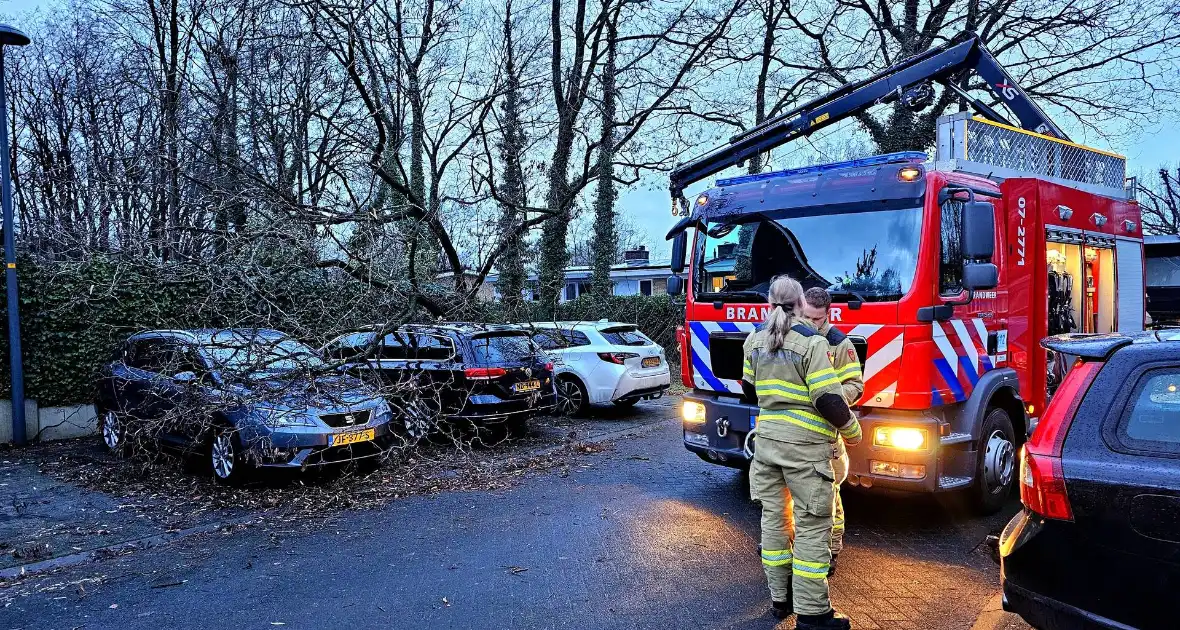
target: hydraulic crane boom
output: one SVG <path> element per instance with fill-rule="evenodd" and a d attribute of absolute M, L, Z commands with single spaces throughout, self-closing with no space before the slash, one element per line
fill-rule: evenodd
<path fill-rule="evenodd" d="M 979 114 L 995 122 L 1012 124 L 992 108 L 965 93 L 955 82 L 962 72 L 972 71 L 984 81 L 995 95 L 1015 113 L 1021 128 L 1067 140 L 1068 138 L 1008 75 L 975 34 L 965 34 L 962 38 L 945 45 L 908 58 L 867 79 L 846 85 L 733 137 L 727 145 L 678 166 L 671 173 L 670 186 L 674 204 L 679 203 L 687 210 L 687 203 L 683 201 L 683 191 L 686 186 L 788 142 L 796 137 L 808 135 L 831 124 L 863 112 L 874 105 L 901 98 L 906 106 L 916 111 L 930 105 L 933 100 L 931 81 L 936 81 L 965 98 Z"/>

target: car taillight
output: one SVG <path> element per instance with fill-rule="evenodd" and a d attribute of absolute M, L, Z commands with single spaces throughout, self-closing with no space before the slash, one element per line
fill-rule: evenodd
<path fill-rule="evenodd" d="M 1062 467 L 1062 455 L 1064 440 L 1082 399 L 1102 366 L 1102 362 L 1083 362 L 1079 360 L 1067 374 L 1045 411 L 1033 434 L 1021 451 L 1020 474 L 1020 494 L 1022 503 L 1030 510 L 1044 517 L 1061 520 L 1072 520 L 1073 516 Z"/>
<path fill-rule="evenodd" d="M 554 368 L 554 363 L 552 362 L 547 362 L 545 365 L 545 369 L 548 371 L 552 371 Z"/>
<path fill-rule="evenodd" d="M 598 355 L 602 360 L 619 365 L 623 365 L 627 359 L 633 358 L 637 358 L 639 355 L 635 353 L 619 352 L 609 352 L 605 353 L 598 353 Z"/>
<path fill-rule="evenodd" d="M 507 375 L 506 369 L 499 367 L 490 367 L 488 368 L 467 368 L 463 371 L 467 379 L 474 380 L 489 380 Z"/>

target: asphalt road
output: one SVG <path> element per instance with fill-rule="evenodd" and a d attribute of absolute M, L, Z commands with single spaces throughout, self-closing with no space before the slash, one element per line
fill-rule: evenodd
<path fill-rule="evenodd" d="M 599 453 L 577 457 L 567 473 L 551 472 L 506 491 L 440 494 L 397 501 L 382 509 L 343 513 L 327 521 L 280 523 L 191 537 L 169 545 L 68 568 L 0 590 L 0 627 L 7 628 L 688 628 L 775 628 L 757 552 L 758 510 L 747 502 L 739 473 L 699 461 L 682 448 L 672 406 L 647 405 L 649 412 L 670 418 Z M 999 530 L 1017 506 L 991 518 L 977 519 L 940 502 L 847 494 L 848 535 L 832 590 L 836 605 L 853 617 L 856 628 L 971 629 L 998 592 L 998 571 L 980 544 L 987 533 Z M 1024 628 L 1006 615 L 986 628 Z"/>

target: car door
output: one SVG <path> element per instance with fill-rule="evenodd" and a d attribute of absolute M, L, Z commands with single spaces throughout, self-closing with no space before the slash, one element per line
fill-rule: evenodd
<path fill-rule="evenodd" d="M 158 409 L 153 391 L 154 382 L 158 377 L 158 373 L 166 360 L 166 340 L 159 338 L 138 338 L 130 342 L 123 362 L 112 365 L 111 388 L 120 410 L 135 420 L 151 423 L 158 418 Z"/>
<path fill-rule="evenodd" d="M 1138 364 L 1116 385 L 1120 391 L 1109 403 L 1109 412 L 1101 415 L 1101 433 L 1082 426 L 1072 427 L 1064 447 L 1063 468 L 1079 541 L 1093 570 L 1093 592 L 1080 596 L 1082 607 L 1119 622 L 1143 629 L 1174 627 L 1173 599 L 1180 590 L 1180 362 L 1151 362 Z M 1091 390 L 1085 401 L 1105 393 Z M 1079 408 L 1079 418 L 1089 409 Z"/>

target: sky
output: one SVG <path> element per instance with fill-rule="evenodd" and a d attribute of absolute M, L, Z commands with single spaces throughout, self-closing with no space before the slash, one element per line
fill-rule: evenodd
<path fill-rule="evenodd" d="M 1091 138 L 1075 138 L 1078 142 L 1125 155 L 1128 175 L 1140 175 L 1142 181 L 1151 180 L 1153 172 L 1161 166 L 1180 166 L 1180 119 L 1169 118 L 1135 129 L 1121 129 L 1114 140 Z M 639 183 L 620 192 L 618 206 L 620 216 L 630 221 L 646 233 L 648 249 L 652 251 L 652 258 L 667 257 L 669 249 L 662 236 L 676 222 L 671 215 L 666 173 L 654 173 L 642 179 Z M 13 15 L 48 4 L 54 0 L 0 0 L 0 13 Z M 686 160 L 706 152 L 715 146 L 703 145 L 687 152 L 680 159 Z M 687 191 L 689 199 L 693 199 L 698 192 L 712 185 L 712 178 L 692 187 Z M 1074 129 L 1065 128 L 1066 133 L 1076 133 Z M 773 152 L 769 163 L 775 167 Z M 737 173 L 724 173 L 729 176 Z"/>

